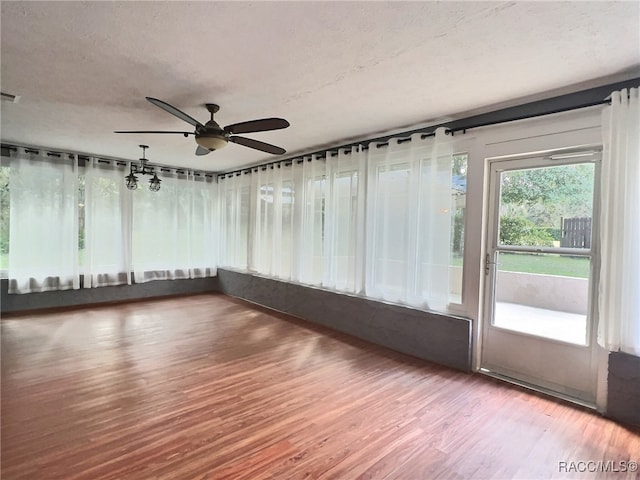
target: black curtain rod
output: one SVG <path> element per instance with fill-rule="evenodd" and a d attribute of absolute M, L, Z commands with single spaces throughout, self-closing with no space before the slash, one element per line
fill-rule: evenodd
<path fill-rule="evenodd" d="M 347 144 L 329 148 L 291 158 L 218 174 L 218 178 L 223 178 L 228 174 L 234 174 L 238 172 L 247 172 L 274 164 L 293 161 L 299 158 L 316 155 L 322 157 L 331 152 L 356 146 L 361 146 L 366 150 L 371 143 L 379 143 L 379 147 L 386 145 L 390 139 L 401 137 L 399 142 L 409 141 L 413 134 L 422 133 L 422 138 L 435 135 L 437 129 L 443 127 L 452 135 L 461 131 L 465 133 L 470 129 L 532 118 L 575 110 L 599 105 L 610 104 L 609 96 L 612 92 L 626 88 L 632 88 L 640 86 L 640 77 L 629 80 L 593 88 L 498 110 L 432 126 Z"/>
<path fill-rule="evenodd" d="M 275 165 L 279 169 L 281 164 L 290 167 L 293 163 L 300 164 L 306 160 L 310 162 L 314 154 L 320 158 L 333 157 L 337 156 L 339 150 L 347 150 L 343 153 L 349 155 L 352 152 L 349 149 L 355 146 L 360 146 L 364 150 L 368 150 L 370 143 L 376 143 L 376 148 L 381 148 L 388 145 L 390 139 L 398 137 L 396 136 L 387 136 L 376 139 L 371 139 L 364 141 L 326 149 L 296 157 L 262 164 L 218 174 L 218 177 L 223 179 L 227 177 L 239 176 L 241 174 L 245 174 L 262 170 L 273 169 Z M 435 136 L 435 132 L 430 132 L 422 134 L 421 139 L 429 137 Z M 398 143 L 410 142 L 412 138 L 399 138 Z M 412 133 L 419 133 L 420 130 Z"/>
<path fill-rule="evenodd" d="M 477 128 L 526 119 L 571 111 L 600 105 L 611 104 L 610 100 L 605 100 L 601 101 L 593 102 L 587 104 L 564 108 L 560 108 L 553 110 L 549 110 L 542 112 L 538 112 L 511 117 L 509 120 L 501 120 L 497 119 L 492 121 L 484 121 L 476 124 L 472 123 L 468 125 L 449 128 L 448 130 L 453 135 L 457 132 L 461 132 L 466 133 L 467 130 Z"/>
<path fill-rule="evenodd" d="M 19 146 L 8 144 L 0 144 L 0 148 L 4 150 L 14 151 L 18 151 L 19 148 L 23 148 L 25 152 L 30 153 L 38 154 L 41 152 L 46 153 L 47 156 L 60 158 L 64 155 L 68 155 L 71 159 L 75 157 L 78 161 L 80 166 L 84 166 L 84 162 L 86 162 L 91 158 L 95 158 L 98 163 L 113 163 L 118 166 L 125 166 L 129 163 L 133 163 L 136 161 L 128 161 L 120 159 L 110 158 L 103 158 L 95 155 L 91 155 L 52 151 L 44 148 Z M 184 174 L 189 170 L 187 169 L 176 167 L 169 167 L 162 165 L 151 165 L 151 167 L 156 168 L 163 172 L 169 172 L 173 169 L 179 175 Z M 195 175 L 194 176 L 209 178 L 213 178 L 217 174 L 209 172 L 190 170 Z"/>

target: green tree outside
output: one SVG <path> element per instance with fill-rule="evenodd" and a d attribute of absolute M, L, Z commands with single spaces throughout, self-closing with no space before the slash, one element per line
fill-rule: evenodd
<path fill-rule="evenodd" d="M 502 172 L 501 180 L 500 242 L 509 245 L 550 246 L 560 239 L 561 219 L 575 217 L 592 217 L 594 164 L 590 163 Z"/>

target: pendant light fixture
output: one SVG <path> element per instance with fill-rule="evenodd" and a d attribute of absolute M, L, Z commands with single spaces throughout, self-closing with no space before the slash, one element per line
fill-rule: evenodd
<path fill-rule="evenodd" d="M 138 187 L 138 177 L 134 174 L 150 175 L 154 175 L 149 181 L 149 190 L 153 192 L 159 191 L 161 182 L 154 170 L 154 167 L 148 165 L 148 161 L 145 156 L 146 149 L 150 147 L 146 145 L 138 145 L 143 151 L 142 158 L 139 158 L 140 164 L 131 163 L 130 168 L 130 173 L 125 178 L 127 188 L 131 190 L 136 190 Z"/>

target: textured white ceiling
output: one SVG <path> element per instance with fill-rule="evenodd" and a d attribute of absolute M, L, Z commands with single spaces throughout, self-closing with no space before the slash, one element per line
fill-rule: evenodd
<path fill-rule="evenodd" d="M 573 85 L 588 87 L 637 76 L 640 63 L 639 2 L 105 2 L 1 2 L 1 91 L 22 96 L 19 104 L 2 103 L 2 141 L 130 159 L 140 157 L 139 143 L 149 144 L 148 156 L 153 162 L 213 171 L 220 171 L 279 158 L 235 144 L 203 157 L 196 157 L 194 137 L 159 135 L 116 135 L 113 130 L 193 130 L 190 126 L 147 102 L 145 96 L 160 98 L 204 123 L 209 118 L 203 103 L 217 103 L 222 107 L 215 119 L 222 125 L 271 116 L 287 118 L 292 126 L 284 130 L 245 135 L 287 148 L 285 157 L 390 131 L 508 104 Z"/>

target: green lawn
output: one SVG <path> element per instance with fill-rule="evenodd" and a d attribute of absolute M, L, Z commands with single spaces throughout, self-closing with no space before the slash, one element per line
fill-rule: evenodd
<path fill-rule="evenodd" d="M 553 275 L 583 278 L 588 278 L 589 274 L 589 259 L 584 257 L 573 257 L 547 254 L 542 255 L 506 253 L 501 253 L 499 257 L 499 270 L 507 271 Z"/>
<path fill-rule="evenodd" d="M 571 257 L 567 256 L 544 254 L 546 255 L 508 253 L 501 253 L 499 259 L 499 269 L 505 271 L 564 276 L 582 278 L 588 278 L 589 274 L 589 259 L 584 257 Z M 459 257 L 454 257 L 452 261 L 452 265 L 457 266 L 462 266 L 462 259 Z"/>

